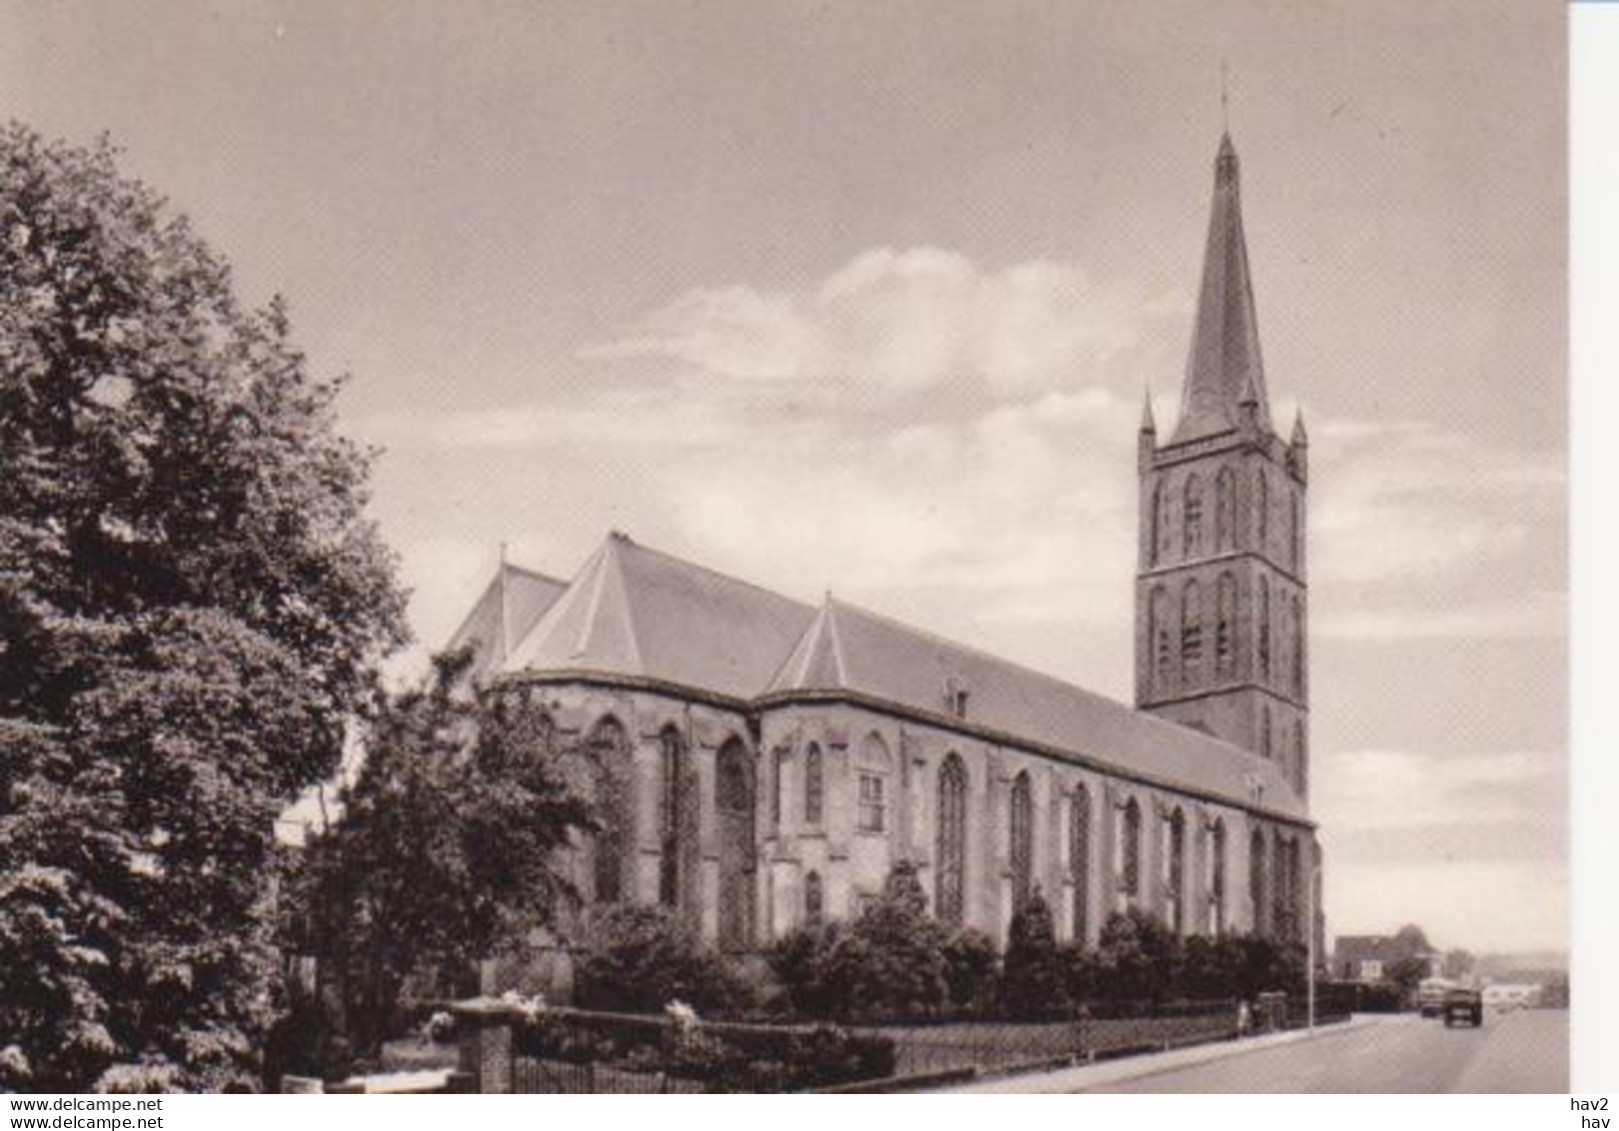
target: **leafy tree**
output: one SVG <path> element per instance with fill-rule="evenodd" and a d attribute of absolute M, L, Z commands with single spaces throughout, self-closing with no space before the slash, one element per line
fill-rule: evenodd
<path fill-rule="evenodd" d="M 1408 994 L 1416 989 L 1419 983 L 1428 976 L 1429 964 L 1426 958 L 1415 956 L 1408 956 L 1396 959 L 1384 966 L 1384 978 L 1397 985 Z"/>
<path fill-rule="evenodd" d="M 1394 944 L 1402 957 L 1414 957 L 1429 953 L 1434 949 L 1421 928 L 1414 924 L 1405 924 L 1394 934 Z"/>
<path fill-rule="evenodd" d="M 746 989 L 717 953 L 702 944 L 693 930 L 667 908 L 624 904 L 606 907 L 592 925 L 590 944 L 577 972 L 576 1003 L 587 1008 L 633 1012 L 657 1012 L 673 1001 L 682 1001 L 703 1013 L 731 1011 L 745 1005 Z"/>
<path fill-rule="evenodd" d="M 1013 915 L 1009 928 L 1002 975 L 1002 1000 L 1007 1013 L 1014 1018 L 1027 1019 L 1055 1015 L 1067 1007 L 1067 969 L 1057 946 L 1050 908 L 1037 887 Z"/>
<path fill-rule="evenodd" d="M 842 1012 L 849 1016 L 900 1017 L 921 1015 L 936 1011 L 946 999 L 944 930 L 927 912 L 926 898 L 913 863 L 903 860 L 892 867 L 881 895 L 862 911 L 846 932 L 841 932 L 818 965 L 817 976 L 822 985 L 837 987 L 842 999 Z"/>
<path fill-rule="evenodd" d="M 823 982 L 821 976 L 826 966 L 826 956 L 838 945 L 848 927 L 840 921 L 818 921 L 803 924 L 789 931 L 775 942 L 767 953 L 767 960 L 773 973 L 784 989 L 792 1012 L 800 1016 L 822 1018 L 841 1014 L 844 996 L 839 987 Z"/>
<path fill-rule="evenodd" d="M 1077 942 L 1071 942 L 1059 950 L 1063 967 L 1066 991 L 1069 1002 L 1076 1006 L 1082 1006 L 1102 996 L 1106 983 L 1106 972 L 1096 952 Z"/>
<path fill-rule="evenodd" d="M 1475 956 L 1466 949 L 1455 948 L 1445 952 L 1443 960 L 1443 975 L 1450 979 L 1463 979 L 1472 975 L 1475 965 Z"/>
<path fill-rule="evenodd" d="M 363 514 L 370 458 L 334 431 L 335 382 L 311 377 L 279 300 L 250 311 L 233 296 L 228 267 L 152 191 L 117 174 L 113 146 L 67 147 L 14 123 L 0 131 L 0 878 L 0 1087 L 72 1090 L 100 1087 L 218 1087 L 250 1076 L 271 1010 L 270 878 L 275 870 L 274 819 L 295 796 L 338 766 L 347 719 L 368 702 L 375 660 L 403 640 L 403 603 L 391 559 Z"/>
<path fill-rule="evenodd" d="M 342 815 L 331 829 L 310 842 L 298 879 L 300 916 L 292 940 L 338 973 L 356 1051 L 371 1052 L 389 1033 L 407 979 L 420 972 L 452 977 L 554 920 L 563 903 L 575 893 L 557 868 L 557 855 L 574 833 L 595 827 L 587 804 L 569 793 L 555 765 L 546 722 L 538 710 L 483 701 L 456 691 L 471 658 L 466 650 L 435 659 L 436 678 L 428 689 L 410 691 L 385 703 L 371 728 L 364 763 L 354 784 L 341 792 Z"/>
<path fill-rule="evenodd" d="M 897 1018 L 934 1014 L 948 999 L 945 931 L 927 912 L 926 899 L 914 864 L 904 861 L 896 864 L 885 881 L 884 891 L 852 922 L 806 927 L 788 935 L 772 952 L 772 964 L 795 1008 L 812 1016 Z"/>

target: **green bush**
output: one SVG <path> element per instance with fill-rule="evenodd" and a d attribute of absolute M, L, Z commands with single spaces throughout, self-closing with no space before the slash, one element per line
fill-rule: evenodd
<path fill-rule="evenodd" d="M 665 908 L 617 904 L 602 911 L 591 924 L 589 947 L 577 969 L 575 1000 L 582 1008 L 626 1012 L 657 1012 L 671 1001 L 685 1001 L 703 1014 L 737 1012 L 750 1004 L 743 980 L 717 953 L 703 945 L 691 929 Z"/>
<path fill-rule="evenodd" d="M 1001 1000 L 1008 1016 L 1021 1020 L 1051 1017 L 1066 1012 L 1068 1005 L 1067 970 L 1058 948 L 1049 906 L 1037 888 L 1014 914 L 1009 927 L 1008 944 L 1002 967 Z"/>
<path fill-rule="evenodd" d="M 1160 920 L 1136 907 L 1125 912 L 1112 914 L 1102 928 L 1097 955 L 1101 970 L 1101 996 L 1105 999 L 1156 1004 L 1175 995 L 1180 963 L 1180 939 Z"/>
<path fill-rule="evenodd" d="M 901 861 L 888 876 L 883 893 L 851 923 L 804 927 L 787 935 L 770 953 L 771 964 L 797 1014 L 810 1017 L 895 1019 L 937 1015 L 949 999 L 944 929 L 928 914 L 925 897 L 912 864 Z"/>
<path fill-rule="evenodd" d="M 968 1013 L 987 1013 L 995 1008 L 999 996 L 1000 978 L 1000 958 L 996 946 L 988 936 L 972 928 L 961 928 L 944 942 L 943 951 L 949 1005 L 955 1010 Z"/>
<path fill-rule="evenodd" d="M 767 960 L 784 990 L 791 1013 L 801 1017 L 831 1017 L 839 1012 L 844 997 L 838 987 L 822 980 L 827 971 L 826 956 L 836 945 L 845 929 L 840 922 L 818 922 L 797 927 L 779 939 L 767 953 Z"/>
<path fill-rule="evenodd" d="M 1060 949 L 1059 954 L 1065 978 L 1065 985 L 1068 999 L 1071 1004 L 1076 1005 L 1092 1002 L 1101 995 L 1106 975 L 1095 952 L 1078 943 L 1070 943 Z"/>

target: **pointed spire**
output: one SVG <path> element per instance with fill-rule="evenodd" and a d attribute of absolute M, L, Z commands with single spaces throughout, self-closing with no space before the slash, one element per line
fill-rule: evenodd
<path fill-rule="evenodd" d="M 1293 446 L 1300 447 L 1309 445 L 1304 422 L 1304 415 L 1301 407 L 1296 412 L 1292 433 L 1291 442 Z"/>
<path fill-rule="evenodd" d="M 1156 435 L 1156 427 L 1152 404 L 1150 387 L 1144 389 L 1143 408 L 1140 429 L 1142 434 Z"/>
<path fill-rule="evenodd" d="M 1239 410 L 1250 400 L 1256 422 L 1267 430 L 1271 425 L 1240 206 L 1240 165 L 1228 132 L 1222 134 L 1216 161 L 1215 180 L 1198 307 L 1183 389 L 1181 415 L 1171 442 L 1179 442 L 1236 428 L 1243 418 Z"/>

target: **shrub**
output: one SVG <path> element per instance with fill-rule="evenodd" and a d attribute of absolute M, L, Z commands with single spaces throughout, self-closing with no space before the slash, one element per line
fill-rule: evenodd
<path fill-rule="evenodd" d="M 692 930 L 665 908 L 618 904 L 603 911 L 592 924 L 590 946 L 578 967 L 575 1000 L 584 1008 L 630 1012 L 654 1012 L 675 999 L 689 1003 L 702 1013 L 723 1013 L 745 1007 L 747 994 L 739 978 L 715 952 L 701 944 Z"/>
<path fill-rule="evenodd" d="M 1138 1001 L 1156 1004 L 1172 994 L 1180 964 L 1180 941 L 1162 921 L 1136 907 L 1126 912 L 1112 914 L 1104 925 L 1099 941 L 1098 958 L 1102 972 L 1102 990 L 1105 997 L 1117 1001 Z"/>
<path fill-rule="evenodd" d="M 770 961 L 796 1012 L 803 1016 L 875 1019 L 896 1019 L 936 1014 L 948 999 L 944 931 L 927 912 L 925 897 L 912 864 L 903 861 L 891 871 L 882 894 L 851 923 L 804 927 L 789 934 L 772 950 Z"/>
<path fill-rule="evenodd" d="M 821 976 L 827 971 L 826 956 L 837 943 L 844 929 L 840 923 L 809 923 L 793 929 L 777 941 L 767 953 L 767 962 L 784 989 L 791 1012 L 802 1017 L 830 1017 L 839 1012 L 843 997 L 837 986 L 825 984 Z"/>
<path fill-rule="evenodd" d="M 1090 1003 L 1101 994 L 1104 981 L 1104 975 L 1100 961 L 1094 952 L 1077 943 L 1071 943 L 1059 949 L 1059 957 L 1064 974 L 1067 996 L 1071 1004 Z"/>
<path fill-rule="evenodd" d="M 1003 964 L 1001 994 L 1003 1005 L 1010 1017 L 1024 1019 L 1048 1017 L 1065 1011 L 1068 1003 L 1066 970 L 1058 950 L 1049 906 L 1037 888 L 1014 914 L 1009 929 L 1008 944 Z"/>
<path fill-rule="evenodd" d="M 962 928 L 948 938 L 942 947 L 949 1004 L 955 1009 L 972 1013 L 983 1013 L 993 1009 L 999 994 L 1000 961 L 997 949 L 989 937 L 972 928 Z"/>

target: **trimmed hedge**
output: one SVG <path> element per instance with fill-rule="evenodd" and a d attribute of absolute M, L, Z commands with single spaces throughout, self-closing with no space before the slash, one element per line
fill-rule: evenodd
<path fill-rule="evenodd" d="M 716 1091 L 749 1092 L 800 1090 L 892 1076 L 897 1057 L 893 1040 L 877 1034 L 853 1033 L 836 1026 L 771 1026 L 724 1022 L 703 1022 L 683 1033 L 666 1017 L 556 1008 L 543 1011 L 531 1021 L 514 1026 L 514 1052 L 518 1055 L 553 1060 L 615 1064 L 702 1081 Z"/>

